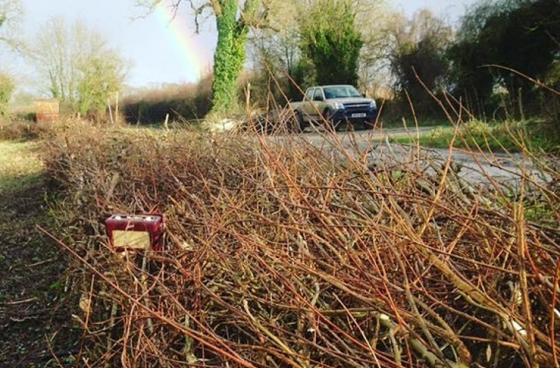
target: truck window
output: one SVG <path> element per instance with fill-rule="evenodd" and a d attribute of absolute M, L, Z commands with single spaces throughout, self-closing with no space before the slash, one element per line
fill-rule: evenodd
<path fill-rule="evenodd" d="M 314 97 L 313 100 L 316 101 L 321 101 L 323 100 L 323 96 L 322 89 L 320 88 L 316 88 L 314 93 Z"/>
<path fill-rule="evenodd" d="M 316 89 L 313 88 L 309 89 L 306 93 L 306 99 L 311 100 L 313 100 L 313 95 L 315 90 Z"/>
<path fill-rule="evenodd" d="M 328 99 L 337 98 L 341 96 L 338 96 L 337 91 L 335 88 L 331 87 L 325 87 L 324 90 L 325 98 Z"/>
<path fill-rule="evenodd" d="M 362 97 L 360 93 L 353 86 L 349 86 L 341 85 L 342 86 L 326 87 L 324 89 L 324 93 L 327 98 L 341 98 L 358 97 Z"/>

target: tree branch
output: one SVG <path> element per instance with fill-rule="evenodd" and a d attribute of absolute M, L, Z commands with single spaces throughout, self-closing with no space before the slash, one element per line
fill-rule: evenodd
<path fill-rule="evenodd" d="M 270 6 L 266 1 L 258 0 L 247 0 L 245 4 L 241 14 L 240 25 L 252 28 L 259 29 L 270 29 L 274 31 L 279 32 L 280 30 L 272 25 L 268 17 L 270 10 Z M 263 7 L 262 11 L 259 15 L 259 7 L 261 4 Z"/>
<path fill-rule="evenodd" d="M 218 11 L 222 12 L 221 11 L 220 5 L 217 0 L 212 0 L 209 2 L 205 3 L 200 6 L 196 6 L 193 1 L 194 0 L 189 0 L 190 6 L 195 16 L 194 20 L 195 24 L 195 33 L 199 34 L 200 27 L 199 16 L 203 14 L 204 10 L 211 7 L 216 14 L 217 17 L 218 15 Z M 177 6 L 181 1 L 182 0 L 177 0 Z"/>

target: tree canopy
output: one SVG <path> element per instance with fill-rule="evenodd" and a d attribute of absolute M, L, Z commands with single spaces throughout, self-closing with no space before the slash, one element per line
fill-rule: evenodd
<path fill-rule="evenodd" d="M 20 41 L 17 35 L 17 30 L 24 12 L 22 4 L 20 0 L 0 0 L 0 42 L 4 43 L 11 47 L 16 47 L 20 45 Z"/>
<path fill-rule="evenodd" d="M 430 100 L 429 93 L 435 93 L 439 90 L 443 89 L 448 70 L 448 63 L 445 56 L 446 49 L 452 41 L 452 31 L 450 26 L 440 19 L 436 17 L 428 10 L 421 10 L 414 14 L 412 19 L 404 22 L 402 26 L 394 29 L 395 48 L 390 57 L 391 61 L 391 67 L 396 78 L 396 89 L 401 92 L 406 91 L 416 104 Z"/>
<path fill-rule="evenodd" d="M 340 83 L 358 85 L 358 64 L 360 52 L 363 45 L 363 39 L 355 23 L 357 9 L 353 6 L 354 2 L 347 0 L 320 0 L 312 3 L 309 10 L 301 24 L 301 47 L 303 52 L 314 65 L 315 79 L 316 84 L 335 84 Z"/>
<path fill-rule="evenodd" d="M 93 111 L 103 110 L 110 95 L 120 90 L 126 75 L 127 63 L 123 57 L 114 49 L 110 47 L 106 39 L 81 21 L 68 25 L 63 18 L 56 17 L 48 20 L 42 27 L 26 50 L 27 55 L 46 84 L 45 87 L 49 96 L 69 105 L 72 110 L 84 114 Z"/>
<path fill-rule="evenodd" d="M 558 0 L 498 0 L 477 4 L 464 18 L 458 33 L 458 41 L 450 50 L 449 57 L 455 68 L 456 91 L 465 95 L 472 101 L 477 101 L 473 106 L 491 107 L 492 100 L 490 97 L 497 87 L 507 90 L 511 99 L 523 98 L 522 103 L 531 104 L 538 95 L 533 82 L 527 77 L 544 80 L 557 63 L 560 55 L 560 5 Z"/>

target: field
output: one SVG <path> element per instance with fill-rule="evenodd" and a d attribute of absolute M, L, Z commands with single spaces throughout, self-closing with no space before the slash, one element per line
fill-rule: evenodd
<path fill-rule="evenodd" d="M 39 267 L 46 273 L 50 263 L 67 269 L 41 276 L 45 297 L 65 302 L 64 315 L 73 314 L 71 326 L 59 323 L 61 334 L 34 324 L 35 329 L 53 340 L 52 365 L 73 366 L 179 367 L 186 365 L 214 367 L 444 367 L 553 367 L 560 351 L 558 292 L 560 241 L 559 173 L 554 156 L 533 155 L 528 147 L 518 147 L 532 160 L 538 174 L 520 169 L 516 184 L 505 186 L 492 179 L 483 184 L 464 181 L 453 162 L 436 162 L 416 149 L 396 161 L 389 150 L 386 158 L 371 155 L 377 141 L 367 147 L 342 145 L 339 136 L 325 132 L 323 144 L 311 144 L 305 135 L 211 134 L 197 131 L 136 129 L 91 126 L 80 122 L 66 124 L 41 143 L 41 161 L 17 176 L 34 188 L 33 217 L 9 221 L 20 241 L 34 222 L 46 230 L 38 248 L 45 253 L 29 265 L 22 256 L 11 270 L 33 269 L 33 263 L 56 259 Z M 102 220 L 113 213 L 163 213 L 167 221 L 165 252 L 117 253 L 108 245 Z M 36 143 L 10 142 L 1 147 L 32 157 Z M 34 295 L 16 295 L 14 291 L 4 299 L 9 303 L 35 303 Z M 78 345 L 56 339 L 70 331 L 84 336 Z M 1 322 L 3 331 L 24 331 L 7 318 Z M 16 285 L 14 273 L 33 276 L 34 272 L 12 272 L 3 285 Z M 26 187 L 11 180 L 10 190 Z M 8 312 L 16 310 L 11 304 L 1 304 Z M 2 200 L 8 204 L 13 195 L 3 195 Z"/>

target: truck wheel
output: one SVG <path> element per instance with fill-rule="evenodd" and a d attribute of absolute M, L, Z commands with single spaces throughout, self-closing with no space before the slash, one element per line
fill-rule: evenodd
<path fill-rule="evenodd" d="M 295 111 L 295 113 L 297 124 L 299 131 L 300 132 L 304 132 L 304 131 L 307 126 L 307 124 L 304 119 L 301 111 Z"/>
<path fill-rule="evenodd" d="M 290 133 L 298 133 L 299 131 L 299 120 L 297 115 L 297 111 L 292 111 L 289 115 L 286 120 L 286 131 Z"/>
<path fill-rule="evenodd" d="M 327 108 L 323 111 L 322 115 L 325 124 L 325 128 L 334 132 L 336 132 L 338 127 L 339 123 L 338 123 L 332 119 L 333 111 L 328 108 Z"/>

